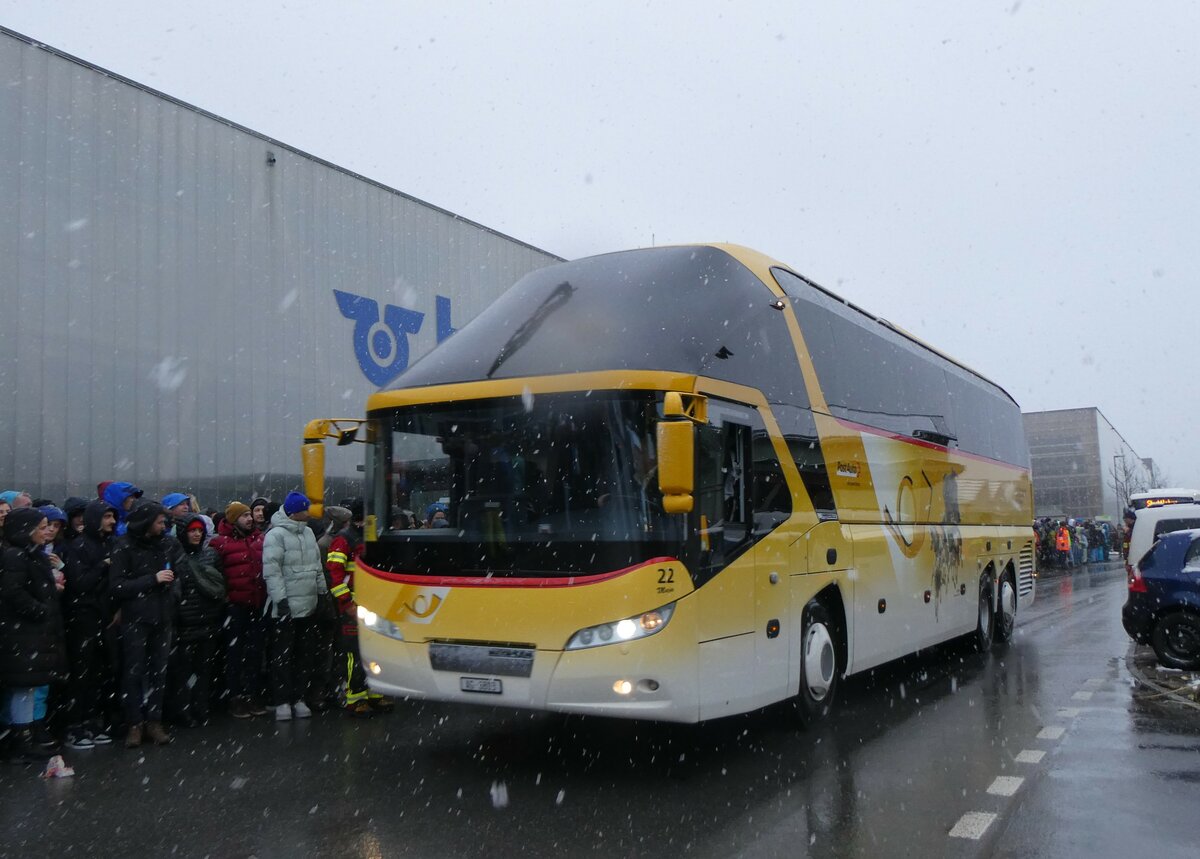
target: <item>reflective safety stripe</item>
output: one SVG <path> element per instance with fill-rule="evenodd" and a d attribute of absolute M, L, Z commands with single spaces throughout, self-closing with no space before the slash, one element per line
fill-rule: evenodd
<path fill-rule="evenodd" d="M 327 557 L 327 562 L 339 563 L 344 564 L 348 559 L 344 553 L 338 552 L 330 552 Z"/>
<path fill-rule="evenodd" d="M 355 659 L 353 654 L 346 653 L 346 674 L 344 692 L 344 700 L 346 705 L 350 705 L 366 699 L 368 695 L 368 691 L 354 692 L 350 691 L 350 684 L 354 675 L 355 665 Z"/>
<path fill-rule="evenodd" d="M 350 589 L 348 585 L 344 583 L 340 583 L 330 589 L 330 593 L 335 597 L 339 597 L 350 593 Z"/>
<path fill-rule="evenodd" d="M 357 567 L 356 563 L 352 559 L 345 564 L 345 570 L 352 573 L 357 571 Z"/>

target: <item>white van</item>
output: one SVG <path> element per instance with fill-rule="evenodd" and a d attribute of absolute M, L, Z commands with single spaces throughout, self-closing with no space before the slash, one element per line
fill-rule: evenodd
<path fill-rule="evenodd" d="M 1137 511 L 1127 559 L 1127 567 L 1137 563 L 1149 550 L 1160 535 L 1174 531 L 1200 528 L 1200 503 L 1176 503 L 1164 506 L 1144 508 Z"/>

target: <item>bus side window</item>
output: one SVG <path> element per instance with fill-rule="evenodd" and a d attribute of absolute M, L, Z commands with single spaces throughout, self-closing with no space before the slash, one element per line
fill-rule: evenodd
<path fill-rule="evenodd" d="M 726 544 L 732 547 L 742 542 L 748 534 L 748 526 L 752 522 L 750 498 L 751 460 L 749 427 L 727 422 L 723 429 L 723 458 L 722 462 L 723 502 Z"/>
<path fill-rule="evenodd" d="M 708 547 L 710 563 L 719 566 L 726 562 L 726 550 L 736 549 L 748 537 L 748 526 L 751 521 L 749 492 L 750 462 L 750 432 L 748 427 L 726 421 L 720 426 L 704 426 L 699 428 L 697 450 L 698 454 L 697 485 L 695 494 L 698 515 L 702 517 L 704 542 Z"/>
<path fill-rule="evenodd" d="M 753 436 L 753 531 L 756 536 L 764 535 L 786 520 L 792 512 L 791 492 L 787 485 L 779 462 L 770 439 L 765 430 L 756 430 Z"/>

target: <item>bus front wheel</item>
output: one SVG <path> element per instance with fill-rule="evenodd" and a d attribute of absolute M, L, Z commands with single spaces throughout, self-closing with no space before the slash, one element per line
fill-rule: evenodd
<path fill-rule="evenodd" d="M 796 705 L 801 724 L 805 727 L 811 727 L 825 720 L 831 712 L 837 691 L 838 677 L 842 667 L 838 665 L 837 650 L 835 640 L 836 628 L 827 606 L 814 599 L 805 608 L 802 622 L 801 673 Z"/>

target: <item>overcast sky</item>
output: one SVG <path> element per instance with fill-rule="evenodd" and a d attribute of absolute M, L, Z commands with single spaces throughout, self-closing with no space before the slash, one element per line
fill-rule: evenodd
<path fill-rule="evenodd" d="M 1141 456 L 1152 456 L 1177 484 L 1200 487 L 1200 400 L 1194 366 L 1200 319 L 1196 272 L 1200 271 L 1200 4 L 1193 2 L 875 2 L 483 3 L 316 2 L 39 2 L 0 0 L 0 24 L 551 252 L 570 257 L 645 245 L 719 240 L 754 246 L 994 378 L 1028 410 L 1098 406 Z"/>

